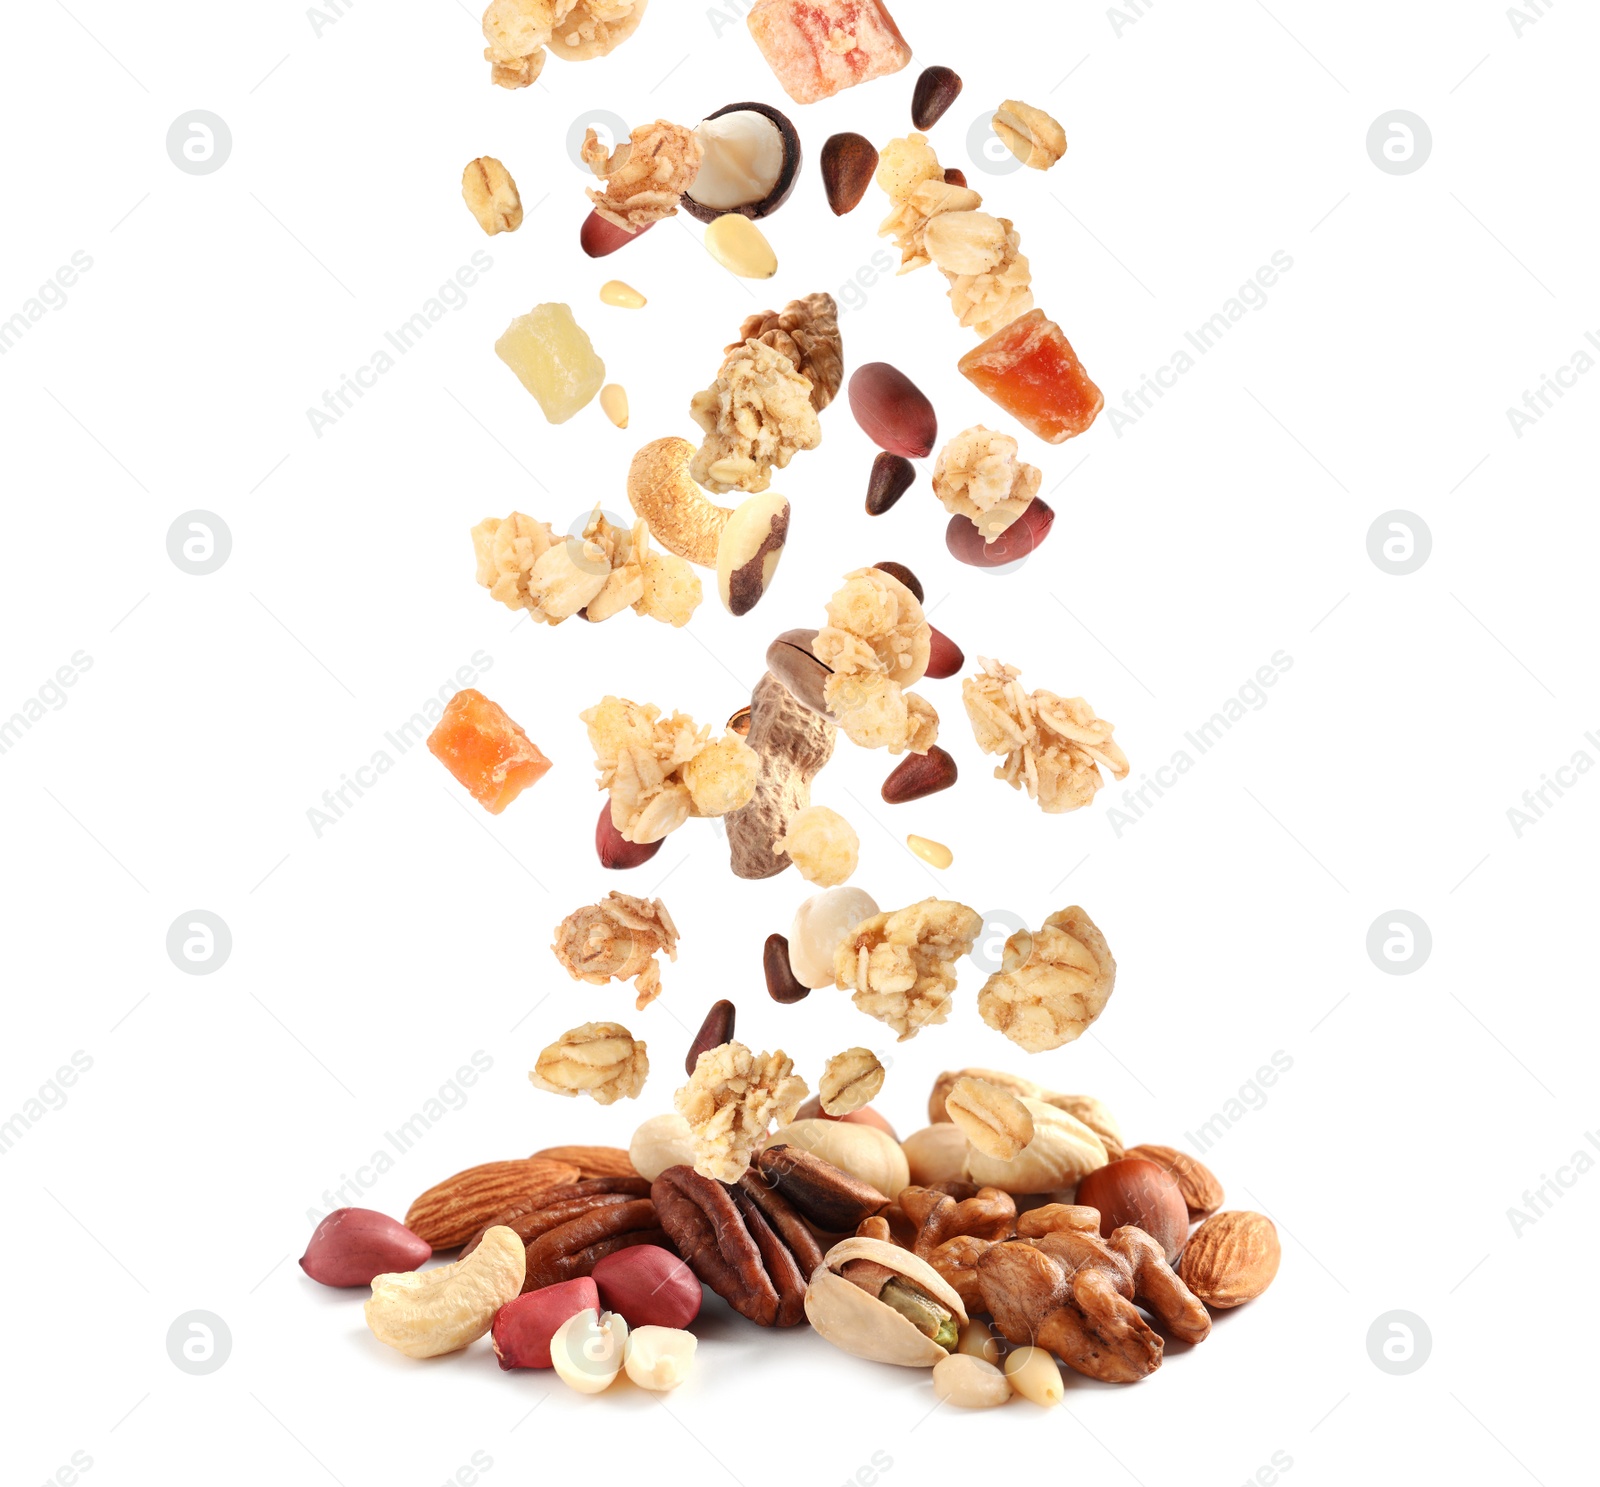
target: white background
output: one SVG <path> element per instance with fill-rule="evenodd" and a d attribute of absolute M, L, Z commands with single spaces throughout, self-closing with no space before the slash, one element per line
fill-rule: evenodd
<path fill-rule="evenodd" d="M 1600 1175 L 1575 1185 L 1519 1237 L 1506 1211 L 1570 1160 L 1600 1118 L 1593 1102 L 1593 832 L 1600 785 L 1587 775 L 1519 838 L 1507 821 L 1522 795 L 1600 727 L 1592 652 L 1594 376 L 1517 437 L 1505 415 L 1600 324 L 1593 288 L 1593 12 L 1562 4 L 1519 34 L 1500 3 L 899 4 L 911 68 L 818 105 L 793 109 L 727 8 L 658 0 L 633 41 L 522 93 L 488 84 L 475 15 L 448 0 L 356 4 L 318 34 L 300 7 L 42 1 L 7 7 L 0 320 L 81 249 L 94 265 L 0 361 L 6 539 L 0 552 L 0 716 L 32 697 L 76 650 L 93 666 L 0 761 L 7 1035 L 0 1050 L 0 1118 L 22 1109 L 76 1050 L 93 1067 L 5 1151 L 9 1482 L 40 1483 L 82 1451 L 89 1481 L 442 1483 L 485 1452 L 488 1482 L 618 1472 L 715 1482 L 896 1483 L 998 1471 L 1075 1472 L 1100 1483 L 1244 1483 L 1284 1452 L 1289 1482 L 1578 1481 L 1589 1405 L 1578 1341 L 1600 1318 L 1580 1267 L 1600 1211 Z M 359 1295 L 319 1288 L 294 1265 L 325 1194 L 481 1049 L 493 1070 L 359 1201 L 402 1215 L 415 1193 L 462 1166 L 568 1140 L 623 1143 L 641 1117 L 668 1108 L 688 1039 L 712 999 L 740 1005 L 739 1037 L 783 1047 L 813 1083 L 826 1055 L 855 1042 L 888 1046 L 841 993 L 768 1001 L 759 978 L 763 938 L 785 928 L 805 885 L 735 881 L 713 826 L 691 822 L 646 870 L 603 875 L 589 845 L 599 802 L 578 712 L 609 690 L 719 723 L 743 701 L 777 630 L 814 623 L 845 569 L 890 557 L 917 570 L 936 620 L 972 656 L 1011 660 L 1029 685 L 1083 695 L 1118 726 L 1132 785 L 1280 651 L 1294 666 L 1251 713 L 1141 820 L 1120 833 L 1109 787 L 1091 810 L 1046 818 L 977 756 L 953 680 L 923 687 L 964 770 L 959 789 L 912 806 L 883 806 L 888 763 L 843 743 L 815 792 L 863 838 L 857 879 L 889 908 L 935 891 L 1036 922 L 1081 902 L 1107 933 L 1121 970 L 1100 1023 L 1076 1045 L 1030 1060 L 980 1023 L 968 963 L 948 1025 L 895 1048 L 882 1109 L 914 1129 L 934 1074 L 970 1062 L 1018 1069 L 1117 1111 L 1129 1138 L 1193 1146 L 1186 1133 L 1222 1108 L 1280 1050 L 1293 1068 L 1206 1153 L 1235 1205 L 1270 1212 L 1285 1241 L 1276 1287 L 1135 1389 L 1068 1378 L 1065 1409 L 933 1414 L 927 1378 L 848 1359 L 806 1332 L 764 1334 L 709 1303 L 694 1382 L 662 1401 L 624 1390 L 588 1401 L 546 1375 L 500 1373 L 487 1348 L 420 1365 L 378 1346 L 363 1329 Z M 592 629 L 517 624 L 473 585 L 470 526 L 520 508 L 564 527 L 595 501 L 625 511 L 624 472 L 646 439 L 692 432 L 689 399 L 749 311 L 827 289 L 853 308 L 843 318 L 846 361 L 890 360 L 913 372 L 939 408 L 942 437 L 984 420 L 1017 431 L 954 371 L 971 340 L 932 275 L 853 279 L 879 249 L 879 193 L 834 219 L 814 162 L 835 130 L 902 134 L 920 67 L 953 64 L 967 87 L 933 141 L 1021 231 L 1040 304 L 1064 327 L 1111 404 L 1281 250 L 1294 259 L 1262 307 L 1119 436 L 1108 418 L 1061 448 L 1022 435 L 1059 516 L 1050 543 L 1018 574 L 994 577 L 955 565 L 925 480 L 886 517 L 864 514 L 872 448 L 840 401 L 776 486 L 795 502 L 794 535 L 775 590 L 737 622 L 710 600 L 680 633 L 628 615 Z M 790 107 L 809 155 L 792 201 L 765 225 L 781 270 L 769 286 L 723 272 L 691 220 L 663 224 L 618 258 L 581 255 L 584 178 L 565 149 L 572 121 L 595 109 L 685 122 L 744 97 Z M 502 818 L 490 818 L 420 748 L 318 838 L 307 823 L 325 791 L 479 649 L 494 658 L 482 684 L 556 762 Z M 568 982 L 548 951 L 551 927 L 575 906 L 620 887 L 662 893 L 684 934 L 664 996 L 642 1015 L 623 988 Z M 634 405 L 620 433 L 594 407 L 552 428 L 491 351 L 511 316 L 552 298 L 573 307 Z M 641 1100 L 602 1110 L 533 1093 L 531 1060 L 564 1027 L 619 1017 L 649 1043 L 654 1072 Z M 321 439 L 305 416 L 481 249 L 494 265 L 454 312 Z M 986 175 L 967 154 L 967 127 L 1007 96 L 1045 105 L 1066 125 L 1069 155 L 1052 172 Z M 462 164 L 482 152 L 502 157 L 520 183 L 527 220 L 491 242 L 462 207 Z M 181 512 L 218 512 L 232 530 L 230 561 L 196 578 L 168 560 L 167 527 Z M 216 173 L 191 176 L 169 161 L 165 137 L 181 114 L 206 109 L 230 126 L 233 147 Z M 226 1365 L 192 1378 L 169 1362 L 166 1333 L 192 1309 L 222 1316 L 233 1336 Z M 1414 575 L 1381 572 L 1367 555 L 1374 519 L 1402 507 L 1426 522 L 1431 559 Z M 165 951 L 167 928 L 186 910 L 210 910 L 233 936 L 216 974 L 191 977 Z M 1384 173 L 1366 149 L 1369 126 L 1398 107 L 1430 126 L 1432 157 L 1419 172 Z M 1433 938 L 1427 963 L 1391 977 L 1369 959 L 1369 926 L 1396 908 L 1418 914 Z M 1367 1334 L 1380 1315 L 1404 1310 L 1432 1329 L 1420 1370 L 1392 1377 L 1369 1359 Z M 946 841 L 955 865 L 933 876 L 900 845 L 910 830 Z M 599 284 L 624 276 L 651 297 L 638 313 L 602 306 Z"/>

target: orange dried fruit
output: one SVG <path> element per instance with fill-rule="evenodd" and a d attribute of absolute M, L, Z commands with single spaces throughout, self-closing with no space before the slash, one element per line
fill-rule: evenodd
<path fill-rule="evenodd" d="M 985 394 L 1045 441 L 1058 444 L 1089 429 L 1103 406 L 1103 393 L 1091 380 L 1060 327 L 1036 309 L 1011 322 L 961 358 L 958 369 Z"/>
<path fill-rule="evenodd" d="M 427 741 L 428 748 L 481 805 L 492 814 L 500 814 L 525 789 L 537 782 L 551 767 L 551 763 L 500 706 L 470 687 L 454 695 Z"/>

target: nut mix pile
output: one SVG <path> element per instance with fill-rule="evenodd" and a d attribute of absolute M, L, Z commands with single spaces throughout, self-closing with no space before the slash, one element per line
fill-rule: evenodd
<path fill-rule="evenodd" d="M 416 1198 L 402 1222 L 366 1209 L 340 1209 L 321 1221 L 300 1264 L 315 1281 L 372 1288 L 365 1318 L 374 1337 L 413 1358 L 450 1354 L 489 1334 L 502 1369 L 550 1368 L 578 1392 L 599 1393 L 622 1373 L 647 1390 L 673 1389 L 692 1371 L 704 1287 L 759 1327 L 809 1326 L 861 1359 L 930 1369 L 939 1400 L 968 1407 L 1063 1398 L 1061 1363 L 1094 1380 L 1132 1383 L 1159 1368 L 1166 1338 L 1203 1341 L 1212 1311 L 1254 1299 L 1273 1281 L 1281 1252 L 1269 1218 L 1222 1208 L 1222 1186 L 1200 1162 L 1169 1145 L 1128 1146 L 1103 1104 L 986 1068 L 950 1071 L 934 1084 L 926 1127 L 900 1141 L 874 1106 L 888 1071 L 870 1047 L 846 1046 L 818 1071 L 816 1095 L 783 1050 L 756 1052 L 735 1039 L 735 1003 L 716 1001 L 691 1043 L 671 1109 L 639 1124 L 628 1149 L 566 1145 L 458 1172 Z M 594 839 L 603 868 L 637 868 L 693 817 L 722 817 L 735 878 L 771 878 L 791 868 L 816 889 L 761 949 L 767 994 L 784 1005 L 831 987 L 904 1041 L 946 1021 L 984 920 L 967 904 L 938 896 L 886 910 L 854 883 L 861 845 L 852 822 L 811 793 L 839 741 L 901 757 L 882 785 L 884 803 L 904 806 L 957 784 L 932 687 L 966 667 L 963 650 L 929 623 L 916 575 L 890 561 L 846 571 L 833 595 L 811 597 L 817 628 L 784 629 L 766 650 L 766 673 L 720 732 L 651 703 L 606 695 L 582 712 L 604 799 Z M 772 590 L 795 513 L 772 481 L 823 440 L 822 418 L 841 391 L 878 453 L 867 484 L 867 514 L 883 516 L 914 486 L 939 437 L 933 404 L 898 367 L 875 361 L 848 375 L 834 299 L 815 292 L 745 318 L 707 385 L 685 393 L 685 414 L 701 434 L 646 442 L 628 468 L 631 529 L 594 510 L 566 536 L 524 512 L 487 517 L 471 531 L 478 585 L 544 626 L 633 612 L 679 629 L 693 622 L 707 569 L 730 616 L 747 616 Z M 915 82 L 909 133 L 878 148 L 858 133 L 834 134 L 819 153 L 827 206 L 842 218 L 878 183 L 903 273 L 935 266 L 958 323 L 978 338 L 957 368 L 1024 432 L 1054 445 L 1087 431 L 1103 402 L 1061 329 L 1037 307 L 1019 229 L 941 162 L 928 136 L 963 88 L 951 68 L 928 67 Z M 800 132 L 771 104 L 720 107 L 693 129 L 657 118 L 608 147 L 590 129 L 580 155 L 595 177 L 579 242 L 596 259 L 625 248 L 682 207 L 720 267 L 748 279 L 773 277 L 778 259 L 756 223 L 789 201 L 802 168 Z M 1003 759 L 993 774 L 1052 814 L 1078 810 L 1131 768 L 1108 723 L 1085 699 L 1023 689 L 1017 666 L 980 656 L 960 695 L 977 750 Z M 1108 1006 L 1118 970 L 1104 933 L 1074 904 L 1012 934 L 975 998 L 982 1020 L 1030 1054 L 1077 1040 Z M 996 569 L 1033 552 L 1055 521 L 1016 434 L 977 423 L 943 443 L 930 472 L 952 557 Z M 905 68 L 912 53 L 882 0 L 755 0 L 747 27 L 785 93 L 802 106 Z M 664 901 L 612 892 L 556 925 L 551 953 L 572 979 L 594 987 L 631 981 L 639 1013 L 670 989 L 681 936 Z M 527 88 L 546 61 L 597 59 L 629 39 L 644 19 L 648 0 L 491 0 L 482 22 L 492 83 Z M 629 403 L 569 305 L 552 301 L 514 319 L 494 348 L 554 424 L 595 401 L 623 429 Z M 519 725 L 481 692 L 463 690 L 445 707 L 428 747 L 483 808 L 498 815 L 554 766 Z M 537 1054 L 529 1078 L 536 1091 L 605 1105 L 640 1096 L 651 1073 L 647 1045 L 621 1023 L 597 1019 L 567 1029 Z M 1009 98 L 993 112 L 993 132 L 1025 167 L 1049 171 L 1068 148 L 1063 126 L 1040 108 Z M 486 154 L 465 167 L 462 197 L 486 234 L 518 231 L 524 210 L 508 167 Z M 936 871 L 954 861 L 945 844 L 908 833 L 907 848 Z M 647 296 L 614 279 L 598 295 L 612 309 L 645 310 Z"/>

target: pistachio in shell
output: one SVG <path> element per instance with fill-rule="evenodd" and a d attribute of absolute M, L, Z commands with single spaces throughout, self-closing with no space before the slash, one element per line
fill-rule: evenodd
<path fill-rule="evenodd" d="M 932 1367 L 950 1353 L 895 1309 L 838 1273 L 851 1260 L 867 1260 L 885 1268 L 947 1309 L 959 1324 L 968 1319 L 959 1296 L 929 1264 L 907 1250 L 887 1241 L 857 1236 L 843 1240 L 831 1248 L 813 1273 L 805 1297 L 806 1314 L 814 1329 L 835 1347 L 860 1358 L 907 1367 Z"/>

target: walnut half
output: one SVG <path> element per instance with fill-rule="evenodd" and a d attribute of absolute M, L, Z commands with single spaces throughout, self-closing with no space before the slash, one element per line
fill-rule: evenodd
<path fill-rule="evenodd" d="M 788 357 L 798 373 L 811 383 L 810 403 L 819 414 L 839 392 L 843 372 L 842 341 L 838 326 L 836 301 L 827 293 L 813 293 L 800 300 L 791 300 L 782 312 L 769 311 L 747 317 L 740 329 L 739 340 L 725 348 L 729 353 L 753 338 Z"/>

